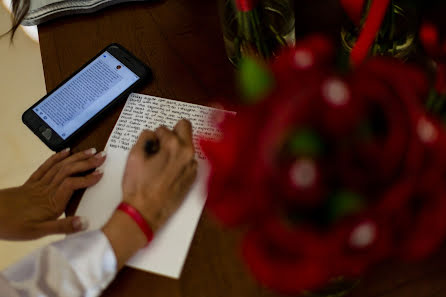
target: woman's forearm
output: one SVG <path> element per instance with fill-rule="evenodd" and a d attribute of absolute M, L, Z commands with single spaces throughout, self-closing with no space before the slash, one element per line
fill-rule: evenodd
<path fill-rule="evenodd" d="M 136 223 L 126 214 L 117 210 L 107 223 L 102 229 L 102 230 L 108 239 L 114 251 L 117 261 L 118 270 L 122 268 L 127 261 L 139 250 L 147 244 L 147 240 L 144 234 Z"/>

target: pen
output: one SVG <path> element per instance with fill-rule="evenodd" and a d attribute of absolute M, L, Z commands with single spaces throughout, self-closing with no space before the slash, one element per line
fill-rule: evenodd
<path fill-rule="evenodd" d="M 146 141 L 145 148 L 145 153 L 150 156 L 151 155 L 156 154 L 159 150 L 160 146 L 159 141 L 158 139 L 152 139 L 154 140 L 150 140 Z"/>

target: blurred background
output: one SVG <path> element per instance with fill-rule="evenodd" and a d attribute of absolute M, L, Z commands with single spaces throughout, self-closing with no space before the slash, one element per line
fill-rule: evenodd
<path fill-rule="evenodd" d="M 19 28 L 11 45 L 9 36 L 3 36 L 0 40 L 0 88 L 1 92 L 0 99 L 0 189 L 21 185 L 29 176 L 52 152 L 21 123 L 21 115 L 24 111 L 46 93 L 40 50 L 36 27 Z M 37 247 L 61 237 L 57 236 L 37 241 L 15 243 L 0 241 L 0 270 L 17 260 Z M 10 4 L 6 2 L 0 3 L 0 30 L 1 34 L 8 31 L 11 25 L 11 21 L 9 9 Z"/>
<path fill-rule="evenodd" d="M 0 83 L 2 94 L 0 102 L 0 138 L 1 144 L 0 165 L 0 188 L 9 187 L 23 183 L 29 175 L 51 152 L 34 136 L 28 130 L 21 122 L 21 115 L 29 106 L 46 93 L 39 45 L 36 27 L 28 27 L 26 32 L 22 26 L 17 32 L 11 44 L 9 35 L 3 36 L 0 40 L 0 64 L 2 68 L 0 72 Z M 9 10 L 9 3 L 3 2 L 0 6 L 0 33 L 8 32 L 11 25 L 11 20 Z"/>

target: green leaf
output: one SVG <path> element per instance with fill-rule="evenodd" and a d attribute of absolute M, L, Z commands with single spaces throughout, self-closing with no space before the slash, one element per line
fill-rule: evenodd
<path fill-rule="evenodd" d="M 267 66 L 262 65 L 253 58 L 244 58 L 240 61 L 239 68 L 240 66 L 239 77 L 240 87 L 243 98 L 246 103 L 255 103 L 262 99 L 268 92 L 272 89 L 274 82 L 272 75 L 266 67 Z"/>
<path fill-rule="evenodd" d="M 323 150 L 323 144 L 318 134 L 308 129 L 302 129 L 293 135 L 290 140 L 289 145 L 290 152 L 295 155 L 313 156 L 320 155 Z"/>
<path fill-rule="evenodd" d="M 355 213 L 363 209 L 365 205 L 362 197 L 356 193 L 349 191 L 340 191 L 333 196 L 331 200 L 330 207 L 331 217 L 335 220 L 342 217 Z"/>

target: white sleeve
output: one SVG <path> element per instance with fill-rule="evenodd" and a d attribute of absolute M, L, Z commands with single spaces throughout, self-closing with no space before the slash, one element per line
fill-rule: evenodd
<path fill-rule="evenodd" d="M 117 263 L 115 255 L 107 238 L 100 230 L 70 236 L 65 239 L 47 246 L 33 253 L 0 274 L 0 294 L 9 290 L 15 291 L 17 296 L 24 297 L 96 297 L 102 292 L 113 279 L 117 272 Z"/>

